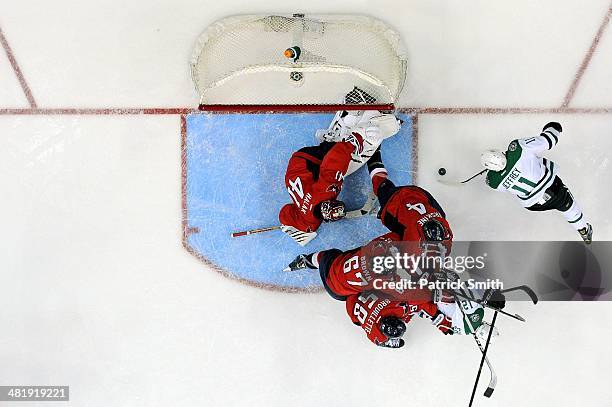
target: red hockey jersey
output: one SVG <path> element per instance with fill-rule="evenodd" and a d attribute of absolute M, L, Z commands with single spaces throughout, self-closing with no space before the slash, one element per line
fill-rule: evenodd
<path fill-rule="evenodd" d="M 299 151 L 293 154 L 289 161 L 285 177 L 285 184 L 294 203 L 283 206 L 279 214 L 279 220 L 282 225 L 291 226 L 305 232 L 312 232 L 317 230 L 322 221 L 314 212 L 316 205 L 326 200 L 336 199 L 341 191 L 343 180 L 351 160 L 351 155 L 355 148 L 350 142 L 337 142 L 325 155 L 322 160 L 305 152 Z"/>
<path fill-rule="evenodd" d="M 342 297 L 363 292 L 369 290 L 374 289 L 373 283 L 375 279 L 386 279 L 379 273 L 375 273 L 372 262 L 373 257 L 379 255 L 383 255 L 383 253 L 374 253 L 377 242 L 394 241 L 399 241 L 399 236 L 392 232 L 376 238 L 366 245 L 350 250 L 344 252 L 333 260 L 328 270 L 325 271 L 326 275 L 325 284 L 335 294 Z M 395 279 L 397 276 L 388 276 L 387 279 Z"/>
<path fill-rule="evenodd" d="M 353 323 L 360 326 L 365 332 L 368 338 L 374 343 L 379 345 L 385 342 L 389 339 L 386 335 L 381 332 L 379 325 L 381 319 L 388 316 L 395 316 L 407 323 L 411 320 L 413 316 L 418 314 L 422 311 L 431 316 L 435 315 L 439 308 L 430 300 L 426 300 L 396 301 L 382 296 L 378 293 L 369 292 L 365 292 L 358 295 L 357 294 L 349 296 L 346 301 L 346 310 Z"/>
<path fill-rule="evenodd" d="M 440 222 L 447 231 L 448 242 L 450 251 L 450 243 L 453 237 L 450 226 L 441 210 L 428 192 L 419 187 L 413 186 L 402 186 L 396 191 L 381 210 L 380 216 L 383 224 L 392 231 L 400 235 L 403 241 L 409 241 L 413 242 L 425 240 L 423 234 L 422 225 L 430 219 L 434 219 Z"/>

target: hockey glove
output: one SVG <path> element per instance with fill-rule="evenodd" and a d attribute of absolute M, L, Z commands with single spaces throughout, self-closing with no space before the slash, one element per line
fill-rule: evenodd
<path fill-rule="evenodd" d="M 392 348 L 400 348 L 404 346 L 405 342 L 403 339 L 399 338 L 391 338 L 389 339 L 383 343 L 377 343 L 378 346 Z"/>
<path fill-rule="evenodd" d="M 487 305 L 497 309 L 503 309 L 505 306 L 506 302 L 504 294 L 502 293 L 498 290 L 493 290 L 495 291 L 491 292 L 489 297 L 487 301 Z M 485 292 L 485 296 L 486 298 L 486 294 Z"/>
<path fill-rule="evenodd" d="M 448 335 L 453 335 L 452 324 L 452 320 L 444 314 L 439 311 L 432 317 L 432 324 L 438 328 L 443 334 Z"/>
<path fill-rule="evenodd" d="M 344 139 L 343 141 L 347 142 L 353 145 L 355 149 L 354 152 L 355 155 L 359 155 L 362 153 L 364 148 L 363 143 L 363 138 L 359 133 L 355 132 L 351 132 L 351 134 L 347 135 Z"/>
<path fill-rule="evenodd" d="M 562 127 L 560 123 L 556 122 L 548 122 L 543 128 L 542 132 L 545 132 L 547 129 L 552 128 L 559 132 L 560 134 L 562 131 Z"/>

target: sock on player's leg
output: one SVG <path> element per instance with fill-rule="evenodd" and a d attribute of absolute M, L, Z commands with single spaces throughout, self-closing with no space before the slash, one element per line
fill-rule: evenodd
<path fill-rule="evenodd" d="M 381 154 L 378 148 L 375 153 L 371 156 L 367 163 L 368 171 L 372 180 L 374 194 L 378 194 L 378 189 L 381 183 L 386 180 L 388 175 L 387 171 L 382 162 Z"/>
<path fill-rule="evenodd" d="M 319 252 L 315 252 L 309 255 L 308 256 L 308 260 L 311 265 L 315 268 L 319 268 L 319 259 L 322 253 L 320 250 Z"/>
<path fill-rule="evenodd" d="M 388 175 L 385 169 L 383 169 L 374 174 L 371 174 L 373 189 L 374 193 L 378 196 L 378 191 L 381 184 L 388 179 L 387 177 Z"/>
<path fill-rule="evenodd" d="M 574 200 L 571 206 L 568 210 L 562 212 L 563 215 L 567 222 L 578 231 L 579 231 L 587 226 L 587 222 L 583 214 L 581 209 L 575 200 Z"/>

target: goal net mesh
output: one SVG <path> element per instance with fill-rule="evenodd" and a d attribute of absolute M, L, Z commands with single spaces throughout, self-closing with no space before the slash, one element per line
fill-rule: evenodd
<path fill-rule="evenodd" d="M 406 59 L 397 33 L 379 20 L 363 16 L 244 15 L 226 18 L 216 22 L 207 28 L 198 39 L 191 61 L 191 74 L 202 105 L 330 105 L 359 103 L 374 104 L 393 104 L 403 88 L 406 72 Z M 364 91 L 368 98 L 355 101 L 345 99 L 356 88 Z"/>

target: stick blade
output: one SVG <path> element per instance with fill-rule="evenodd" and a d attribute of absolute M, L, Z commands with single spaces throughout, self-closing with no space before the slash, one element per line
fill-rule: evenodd
<path fill-rule="evenodd" d="M 492 396 L 494 389 L 495 388 L 489 387 L 485 390 L 484 395 L 485 397 L 490 398 Z"/>

